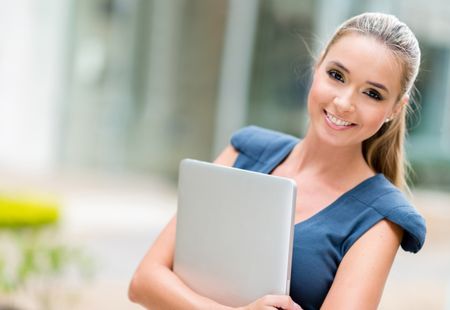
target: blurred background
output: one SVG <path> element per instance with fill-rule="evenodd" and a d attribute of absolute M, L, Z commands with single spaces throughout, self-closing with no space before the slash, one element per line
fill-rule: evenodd
<path fill-rule="evenodd" d="M 179 160 L 188 157 L 211 161 L 226 146 L 233 131 L 247 124 L 254 124 L 302 137 L 308 124 L 305 106 L 313 58 L 341 22 L 353 15 L 366 11 L 393 13 L 410 26 L 419 39 L 422 51 L 422 69 L 417 83 L 416 116 L 411 118 L 407 149 L 415 173 L 412 180 L 415 205 L 426 218 L 429 232 L 426 245 L 419 254 L 399 253 L 386 286 L 380 309 L 450 309 L 450 106 L 450 2 L 442 0 L 357 0 L 213 0 L 17 0 L 0 2 L 0 155 L 0 286 L 0 303 L 22 309 L 142 309 L 127 300 L 127 286 L 135 268 L 158 233 L 176 210 L 176 182 Z M 21 204 L 37 213 L 56 206 L 56 216 L 23 222 L 19 213 L 15 223 L 1 221 L 2 205 Z M 23 260 L 14 273 L 8 259 L 15 262 Z"/>

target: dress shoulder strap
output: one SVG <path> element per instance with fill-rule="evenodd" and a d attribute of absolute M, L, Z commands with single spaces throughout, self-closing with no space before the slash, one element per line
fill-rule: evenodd
<path fill-rule="evenodd" d="M 408 201 L 399 190 L 394 190 L 378 198 L 371 206 L 375 209 L 387 219 L 392 222 L 395 223 L 404 229 L 404 233 L 401 245 L 404 250 L 415 253 L 421 249 L 425 241 L 426 231 L 426 226 L 424 218 L 419 213 Z"/>
<path fill-rule="evenodd" d="M 293 136 L 279 132 L 255 126 L 247 126 L 235 132 L 231 138 L 231 145 L 240 153 L 233 167 L 265 173 L 270 173 L 292 150 L 299 141 L 299 139 Z"/>

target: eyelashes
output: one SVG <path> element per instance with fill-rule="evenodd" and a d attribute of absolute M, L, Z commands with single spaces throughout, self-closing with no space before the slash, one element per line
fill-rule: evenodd
<path fill-rule="evenodd" d="M 383 99 L 383 98 L 379 92 L 375 90 L 371 89 L 368 90 L 364 92 L 364 93 L 370 97 L 378 101 L 384 100 Z"/>
<path fill-rule="evenodd" d="M 341 82 L 345 82 L 343 75 L 337 70 L 333 69 L 329 70 L 328 69 L 327 73 L 329 76 L 331 78 Z"/>
<path fill-rule="evenodd" d="M 331 70 L 327 70 L 327 75 L 333 80 L 343 83 L 345 82 L 344 76 L 339 70 L 333 69 L 329 69 Z M 380 101 L 384 99 L 380 92 L 374 89 L 369 89 L 363 92 L 363 93 L 367 95 L 368 97 L 377 101 Z"/>

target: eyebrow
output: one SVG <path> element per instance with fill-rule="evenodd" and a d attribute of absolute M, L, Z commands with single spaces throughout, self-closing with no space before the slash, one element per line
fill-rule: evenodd
<path fill-rule="evenodd" d="M 375 82 L 369 81 L 367 81 L 365 82 L 375 87 L 382 89 L 388 93 L 389 93 L 388 89 L 382 84 Z"/>
<path fill-rule="evenodd" d="M 330 61 L 330 63 L 331 63 L 342 69 L 344 71 L 350 74 L 350 70 L 346 68 L 343 64 L 337 61 Z"/>
<path fill-rule="evenodd" d="M 383 90 L 389 93 L 389 91 L 386 86 L 383 85 L 383 84 L 371 81 L 366 81 L 366 83 Z M 337 61 L 331 61 L 329 62 L 335 65 L 340 68 L 347 73 L 350 74 L 350 70 L 347 68 L 341 63 Z"/>

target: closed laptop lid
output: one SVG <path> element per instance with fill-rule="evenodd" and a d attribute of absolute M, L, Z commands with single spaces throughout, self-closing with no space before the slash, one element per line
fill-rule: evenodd
<path fill-rule="evenodd" d="M 243 306 L 267 294 L 289 294 L 292 247 L 296 192 L 296 183 L 289 179 L 189 159 L 185 159 L 180 163 L 178 193 L 178 202 L 174 272 L 193 290 L 220 303 L 231 306 Z"/>

